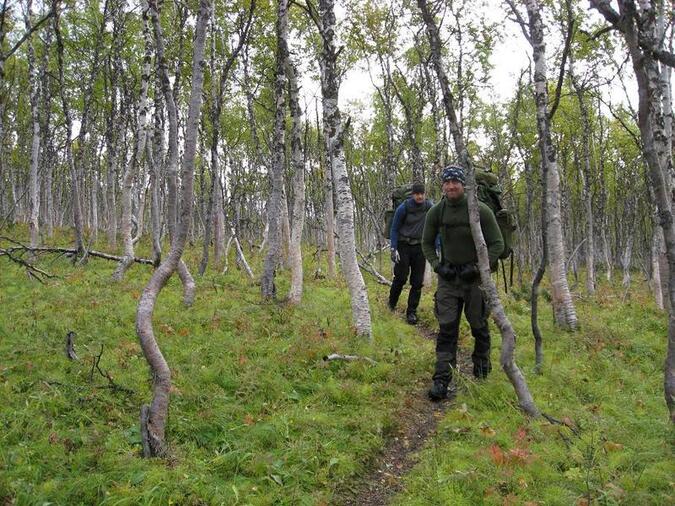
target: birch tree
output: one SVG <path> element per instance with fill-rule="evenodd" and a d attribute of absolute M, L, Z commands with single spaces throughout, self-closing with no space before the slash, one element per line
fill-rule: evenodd
<path fill-rule="evenodd" d="M 302 113 L 299 101 L 300 90 L 297 77 L 297 69 L 291 60 L 290 54 L 286 52 L 285 68 L 288 82 L 289 106 L 292 120 L 291 133 L 291 161 L 293 172 L 293 205 L 291 225 L 291 236 L 289 246 L 289 260 L 291 271 L 291 285 L 289 290 L 288 299 L 291 304 L 297 304 L 301 301 L 303 289 L 302 242 L 305 208 L 305 163 L 302 145 Z"/>
<path fill-rule="evenodd" d="M 577 318 L 566 275 L 565 253 L 562 229 L 560 203 L 560 178 L 555 149 L 552 142 L 550 124 L 552 112 L 549 112 L 548 103 L 546 49 L 544 39 L 544 24 L 541 16 L 542 6 L 538 0 L 526 0 L 526 6 L 528 18 L 527 28 L 513 2 L 509 1 L 512 10 L 520 21 L 524 34 L 533 49 L 535 100 L 537 108 L 537 118 L 538 140 L 542 166 L 546 165 L 546 213 L 547 217 L 546 230 L 554 320 L 563 329 L 574 331 L 577 327 Z"/>
<path fill-rule="evenodd" d="M 285 165 L 285 131 L 286 103 L 285 99 L 286 77 L 285 66 L 288 56 L 287 40 L 288 34 L 288 0 L 278 0 L 276 30 L 277 44 L 274 89 L 275 106 L 274 129 L 272 147 L 272 161 L 270 173 L 271 191 L 267 207 L 268 231 L 268 248 L 264 263 L 261 281 L 261 290 L 263 299 L 271 299 L 276 296 L 275 273 L 280 261 L 282 236 L 281 223 L 283 188 L 283 173 Z"/>
<path fill-rule="evenodd" d="M 153 380 L 153 399 L 151 405 L 143 405 L 141 409 L 141 433 L 145 457 L 164 457 L 167 452 L 165 433 L 171 383 L 171 373 L 154 336 L 152 318 L 156 301 L 159 293 L 177 268 L 185 246 L 192 216 L 194 167 L 200 111 L 202 100 L 204 53 L 206 34 L 206 28 L 210 18 L 210 5 L 207 0 L 200 0 L 193 45 L 192 82 L 186 127 L 185 146 L 182 167 L 182 192 L 180 216 L 170 251 L 167 257 L 153 274 L 140 297 L 136 317 L 136 328 L 144 355 L 151 369 Z"/>
<path fill-rule="evenodd" d="M 426 0 L 417 0 L 417 4 L 421 12 L 430 44 L 432 61 L 441 88 L 445 110 L 454 144 L 460 162 L 467 171 L 467 185 L 471 232 L 476 249 L 483 291 L 495 322 L 502 336 L 501 365 L 515 389 L 520 405 L 524 412 L 533 417 L 539 416 L 539 411 L 530 392 L 525 378 L 515 361 L 515 346 L 516 338 L 515 331 L 506 315 L 490 272 L 487 247 L 480 226 L 474 166 L 461 134 L 454 104 L 454 100 L 443 64 L 441 54 L 441 42 L 437 25 Z"/>
<path fill-rule="evenodd" d="M 29 197 L 30 202 L 29 207 L 30 216 L 29 219 L 30 241 L 31 247 L 35 249 L 39 244 L 40 189 L 39 188 L 38 169 L 40 157 L 41 134 L 40 127 L 39 106 L 38 102 L 40 93 L 39 80 L 38 81 L 33 43 L 32 38 L 28 40 L 28 66 L 30 93 L 30 105 L 32 125 L 32 138 L 30 154 Z M 32 0 L 27 0 L 26 9 L 24 18 L 26 31 L 28 34 L 31 30 Z"/>
<path fill-rule="evenodd" d="M 134 242 L 132 232 L 132 198 L 133 184 L 146 153 L 147 127 L 149 116 L 150 102 L 148 96 L 152 57 L 152 44 L 149 23 L 149 3 L 143 2 L 142 21 L 144 45 L 144 51 L 138 108 L 138 119 L 135 148 L 130 163 L 125 167 L 121 198 L 122 203 L 121 232 L 123 244 L 123 252 L 122 259 L 113 274 L 113 279 L 118 281 L 122 279 L 127 269 L 133 264 L 134 255 Z M 139 222 L 138 226 L 140 230 L 143 214 L 141 210 L 138 218 Z"/>
<path fill-rule="evenodd" d="M 358 335 L 372 338 L 371 318 L 367 290 L 358 263 L 356 252 L 354 221 L 354 203 L 345 163 L 344 138 L 346 127 L 343 123 L 338 105 L 339 84 L 337 62 L 339 51 L 335 44 L 335 17 L 333 0 L 320 0 L 318 24 L 322 40 L 322 49 L 320 63 L 322 90 L 322 102 L 324 133 L 337 201 L 337 229 L 339 241 L 340 262 L 350 293 L 353 321 Z"/>
<path fill-rule="evenodd" d="M 174 79 L 173 90 L 170 80 L 165 54 L 163 33 L 159 18 L 159 12 L 156 0 L 148 0 L 149 12 L 152 21 L 162 92 L 167 110 L 168 122 L 168 149 L 166 165 L 167 195 L 167 221 L 169 233 L 172 245 L 177 235 L 178 219 L 178 115 L 175 97 L 176 86 L 180 80 Z M 183 260 L 179 257 L 176 270 L 183 285 L 183 301 L 186 306 L 191 306 L 194 301 L 196 288 L 193 278 Z"/>
<path fill-rule="evenodd" d="M 643 153 L 649 169 L 649 178 L 654 189 L 660 217 L 660 224 L 663 231 L 668 261 L 668 279 L 669 317 L 667 355 L 664 366 L 664 396 L 669 411 L 671 422 L 675 424 L 675 225 L 672 212 L 672 198 L 669 180 L 673 166 L 671 146 L 672 137 L 666 137 L 666 123 L 663 108 L 663 97 L 661 85 L 662 75 L 660 65 L 675 67 L 675 56 L 663 48 L 662 41 L 654 36 L 658 33 L 656 23 L 661 2 L 641 1 L 639 9 L 633 0 L 618 0 L 619 11 L 615 10 L 608 0 L 591 0 L 591 6 L 600 12 L 610 24 L 620 31 L 626 44 L 638 85 L 638 123 L 641 136 Z"/>

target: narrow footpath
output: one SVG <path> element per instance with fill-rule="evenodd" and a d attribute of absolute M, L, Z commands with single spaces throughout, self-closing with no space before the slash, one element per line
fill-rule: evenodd
<path fill-rule="evenodd" d="M 389 504 L 391 500 L 403 487 L 403 478 L 414 466 L 418 460 L 418 453 L 435 434 L 438 423 L 446 411 L 454 405 L 454 393 L 445 401 L 434 403 L 427 398 L 427 391 L 430 385 L 430 374 L 419 379 L 411 394 L 405 399 L 403 408 L 395 415 L 398 428 L 391 436 L 370 470 L 353 486 L 352 491 L 334 498 L 334 503 L 345 506 L 381 506 Z M 460 371 L 471 371 L 470 357 L 465 353 L 460 352 L 458 357 Z M 420 336 L 426 339 L 435 339 L 435 332 L 421 325 L 417 327 Z"/>

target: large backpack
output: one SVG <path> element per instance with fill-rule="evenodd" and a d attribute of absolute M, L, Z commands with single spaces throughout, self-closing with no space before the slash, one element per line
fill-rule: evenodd
<path fill-rule="evenodd" d="M 489 172 L 483 170 L 477 169 L 475 175 L 477 186 L 477 195 L 478 199 L 487 205 L 493 212 L 501 232 L 504 243 L 504 249 L 499 259 L 507 259 L 513 253 L 513 234 L 516 229 L 512 213 L 503 206 L 501 199 L 501 195 L 502 191 L 497 176 Z"/>
<path fill-rule="evenodd" d="M 397 208 L 407 199 L 412 196 L 412 184 L 407 184 L 396 187 L 391 193 L 392 209 L 386 210 L 384 216 L 385 220 L 384 233 L 385 238 L 390 239 L 390 233 L 394 215 Z"/>

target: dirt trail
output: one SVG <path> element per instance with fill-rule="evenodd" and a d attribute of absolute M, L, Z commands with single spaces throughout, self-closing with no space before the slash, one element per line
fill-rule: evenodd
<path fill-rule="evenodd" d="M 415 390 L 405 399 L 403 409 L 396 414 L 398 428 L 390 437 L 381 453 L 376 459 L 370 471 L 355 484 L 354 491 L 341 497 L 336 497 L 333 503 L 346 506 L 367 506 L 386 505 L 403 488 L 402 481 L 403 476 L 410 471 L 417 462 L 417 455 L 428 440 L 434 436 L 438 422 L 446 411 L 454 404 L 454 394 L 446 401 L 435 403 L 428 400 L 427 391 L 430 385 L 430 377 L 419 378 Z M 471 370 L 470 358 L 460 352 L 459 357 L 460 362 L 459 367 L 461 371 Z M 422 338 L 434 339 L 435 335 L 430 329 L 419 326 L 418 330 Z"/>

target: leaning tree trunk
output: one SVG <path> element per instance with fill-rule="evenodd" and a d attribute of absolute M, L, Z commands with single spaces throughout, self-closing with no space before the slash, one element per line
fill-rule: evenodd
<path fill-rule="evenodd" d="M 491 278 L 487 248 L 480 225 L 473 163 L 467 150 L 460 132 L 454 105 L 454 101 L 441 58 L 441 43 L 436 23 L 429 10 L 426 0 L 416 0 L 421 11 L 430 43 L 432 60 L 441 88 L 445 108 L 456 151 L 462 164 L 467 170 L 467 184 L 471 231 L 477 252 L 483 290 L 494 319 L 502 336 L 501 365 L 515 389 L 521 407 L 528 415 L 536 417 L 540 414 L 527 385 L 525 377 L 515 362 L 515 332 L 504 311 L 495 284 Z"/>
<path fill-rule="evenodd" d="M 372 338 L 371 318 L 367 290 L 358 263 L 356 252 L 354 220 L 354 203 L 347 173 L 343 146 L 345 131 L 338 106 L 338 94 L 339 90 L 337 60 L 338 53 L 335 44 L 335 17 L 333 0 L 319 0 L 319 6 L 322 37 L 321 70 L 323 120 L 326 143 L 330 161 L 337 199 L 337 223 L 339 242 L 341 267 L 350 291 L 353 320 L 358 335 Z M 327 215 L 327 220 L 333 218 Z"/>
<path fill-rule="evenodd" d="M 206 26 L 210 17 L 210 6 L 208 0 L 201 0 L 195 28 L 192 73 L 192 87 L 188 111 L 182 172 L 182 201 L 180 218 L 169 255 L 154 273 L 144 290 L 139 301 L 136 320 L 136 328 L 145 357 L 149 364 L 153 379 L 153 399 L 151 405 L 143 405 L 141 409 L 141 432 L 145 457 L 161 457 L 166 455 L 167 451 L 165 432 L 171 382 L 170 370 L 157 344 L 153 331 L 152 318 L 156 301 L 159 293 L 178 266 L 187 238 L 192 215 L 193 199 L 193 184 L 197 135 L 202 98 L 204 49 L 206 34 Z"/>
<path fill-rule="evenodd" d="M 553 310 L 555 322 L 563 329 L 574 331 L 577 327 L 577 318 L 566 276 L 565 256 L 560 207 L 560 179 L 554 146 L 551 139 L 546 72 L 544 29 L 541 13 L 542 8 L 538 0 L 527 0 L 526 4 L 529 21 L 530 42 L 533 48 L 535 95 L 537 110 L 537 125 L 542 163 L 547 164 L 547 234 Z"/>
<path fill-rule="evenodd" d="M 272 152 L 273 156 L 270 173 L 271 191 L 267 207 L 268 231 L 268 247 L 264 263 L 261 281 L 261 290 L 263 299 L 271 299 L 276 298 L 275 273 L 280 261 L 281 247 L 281 218 L 283 190 L 283 173 L 285 165 L 285 118 L 286 114 L 285 91 L 286 84 L 285 65 L 287 51 L 288 23 L 287 13 L 288 5 L 287 0 L 278 0 L 278 5 L 276 29 L 277 42 L 276 71 L 274 92 L 275 98 L 275 110 L 274 133 Z"/>
<path fill-rule="evenodd" d="M 147 134 L 147 126 L 150 105 L 148 97 L 148 89 L 151 69 L 152 47 L 148 18 L 149 6 L 144 2 L 143 15 L 143 34 L 145 46 L 138 111 L 138 120 L 135 149 L 131 161 L 125 170 L 122 186 L 122 217 L 121 232 L 123 244 L 123 251 L 122 260 L 118 265 L 112 276 L 115 281 L 121 281 L 127 269 L 132 265 L 134 257 L 134 244 L 132 232 L 132 193 L 134 179 L 145 155 Z M 142 206 L 138 218 L 138 231 L 141 231 L 143 216 Z"/>
<path fill-rule="evenodd" d="M 304 154 L 302 147 L 302 125 L 301 110 L 299 100 L 299 88 L 297 80 L 297 71 L 287 52 L 285 65 L 289 86 L 289 103 L 292 121 L 291 136 L 291 155 L 293 171 L 293 204 L 290 242 L 289 243 L 289 260 L 291 271 L 291 285 L 289 290 L 288 299 L 291 304 L 299 304 L 302 298 L 303 284 L 302 252 L 301 247 L 304 222 L 305 200 Z"/>
<path fill-rule="evenodd" d="M 174 94 L 176 88 L 172 91 L 167 64 L 164 53 L 164 41 L 159 16 L 159 11 L 155 0 L 149 0 L 149 9 L 154 31 L 161 84 L 167 110 L 167 114 L 169 122 L 168 149 L 166 168 L 167 192 L 167 221 L 170 239 L 173 245 L 177 232 L 178 182 L 177 174 L 178 160 L 178 120 L 177 109 Z M 183 304 L 190 307 L 195 300 L 195 282 L 183 260 L 179 258 L 178 262 L 177 271 L 183 286 Z"/>
<path fill-rule="evenodd" d="M 638 125 L 640 130 L 644 157 L 648 165 L 650 180 L 655 193 L 660 219 L 660 224 L 663 230 L 668 261 L 669 317 L 667 354 L 664 366 L 664 396 L 670 415 L 671 423 L 675 423 L 675 224 L 673 220 L 670 189 L 666 175 L 672 167 L 672 156 L 664 157 L 659 155 L 659 144 L 664 145 L 671 140 L 665 138 L 665 125 L 659 86 L 660 74 L 658 65 L 651 50 L 641 48 L 640 41 L 651 41 L 650 35 L 654 29 L 653 23 L 656 18 L 650 5 L 639 14 L 632 0 L 619 1 L 620 12 L 616 12 L 609 3 L 596 0 L 591 0 L 591 6 L 595 8 L 611 23 L 622 32 L 629 51 L 637 81 L 639 102 L 638 113 Z"/>

